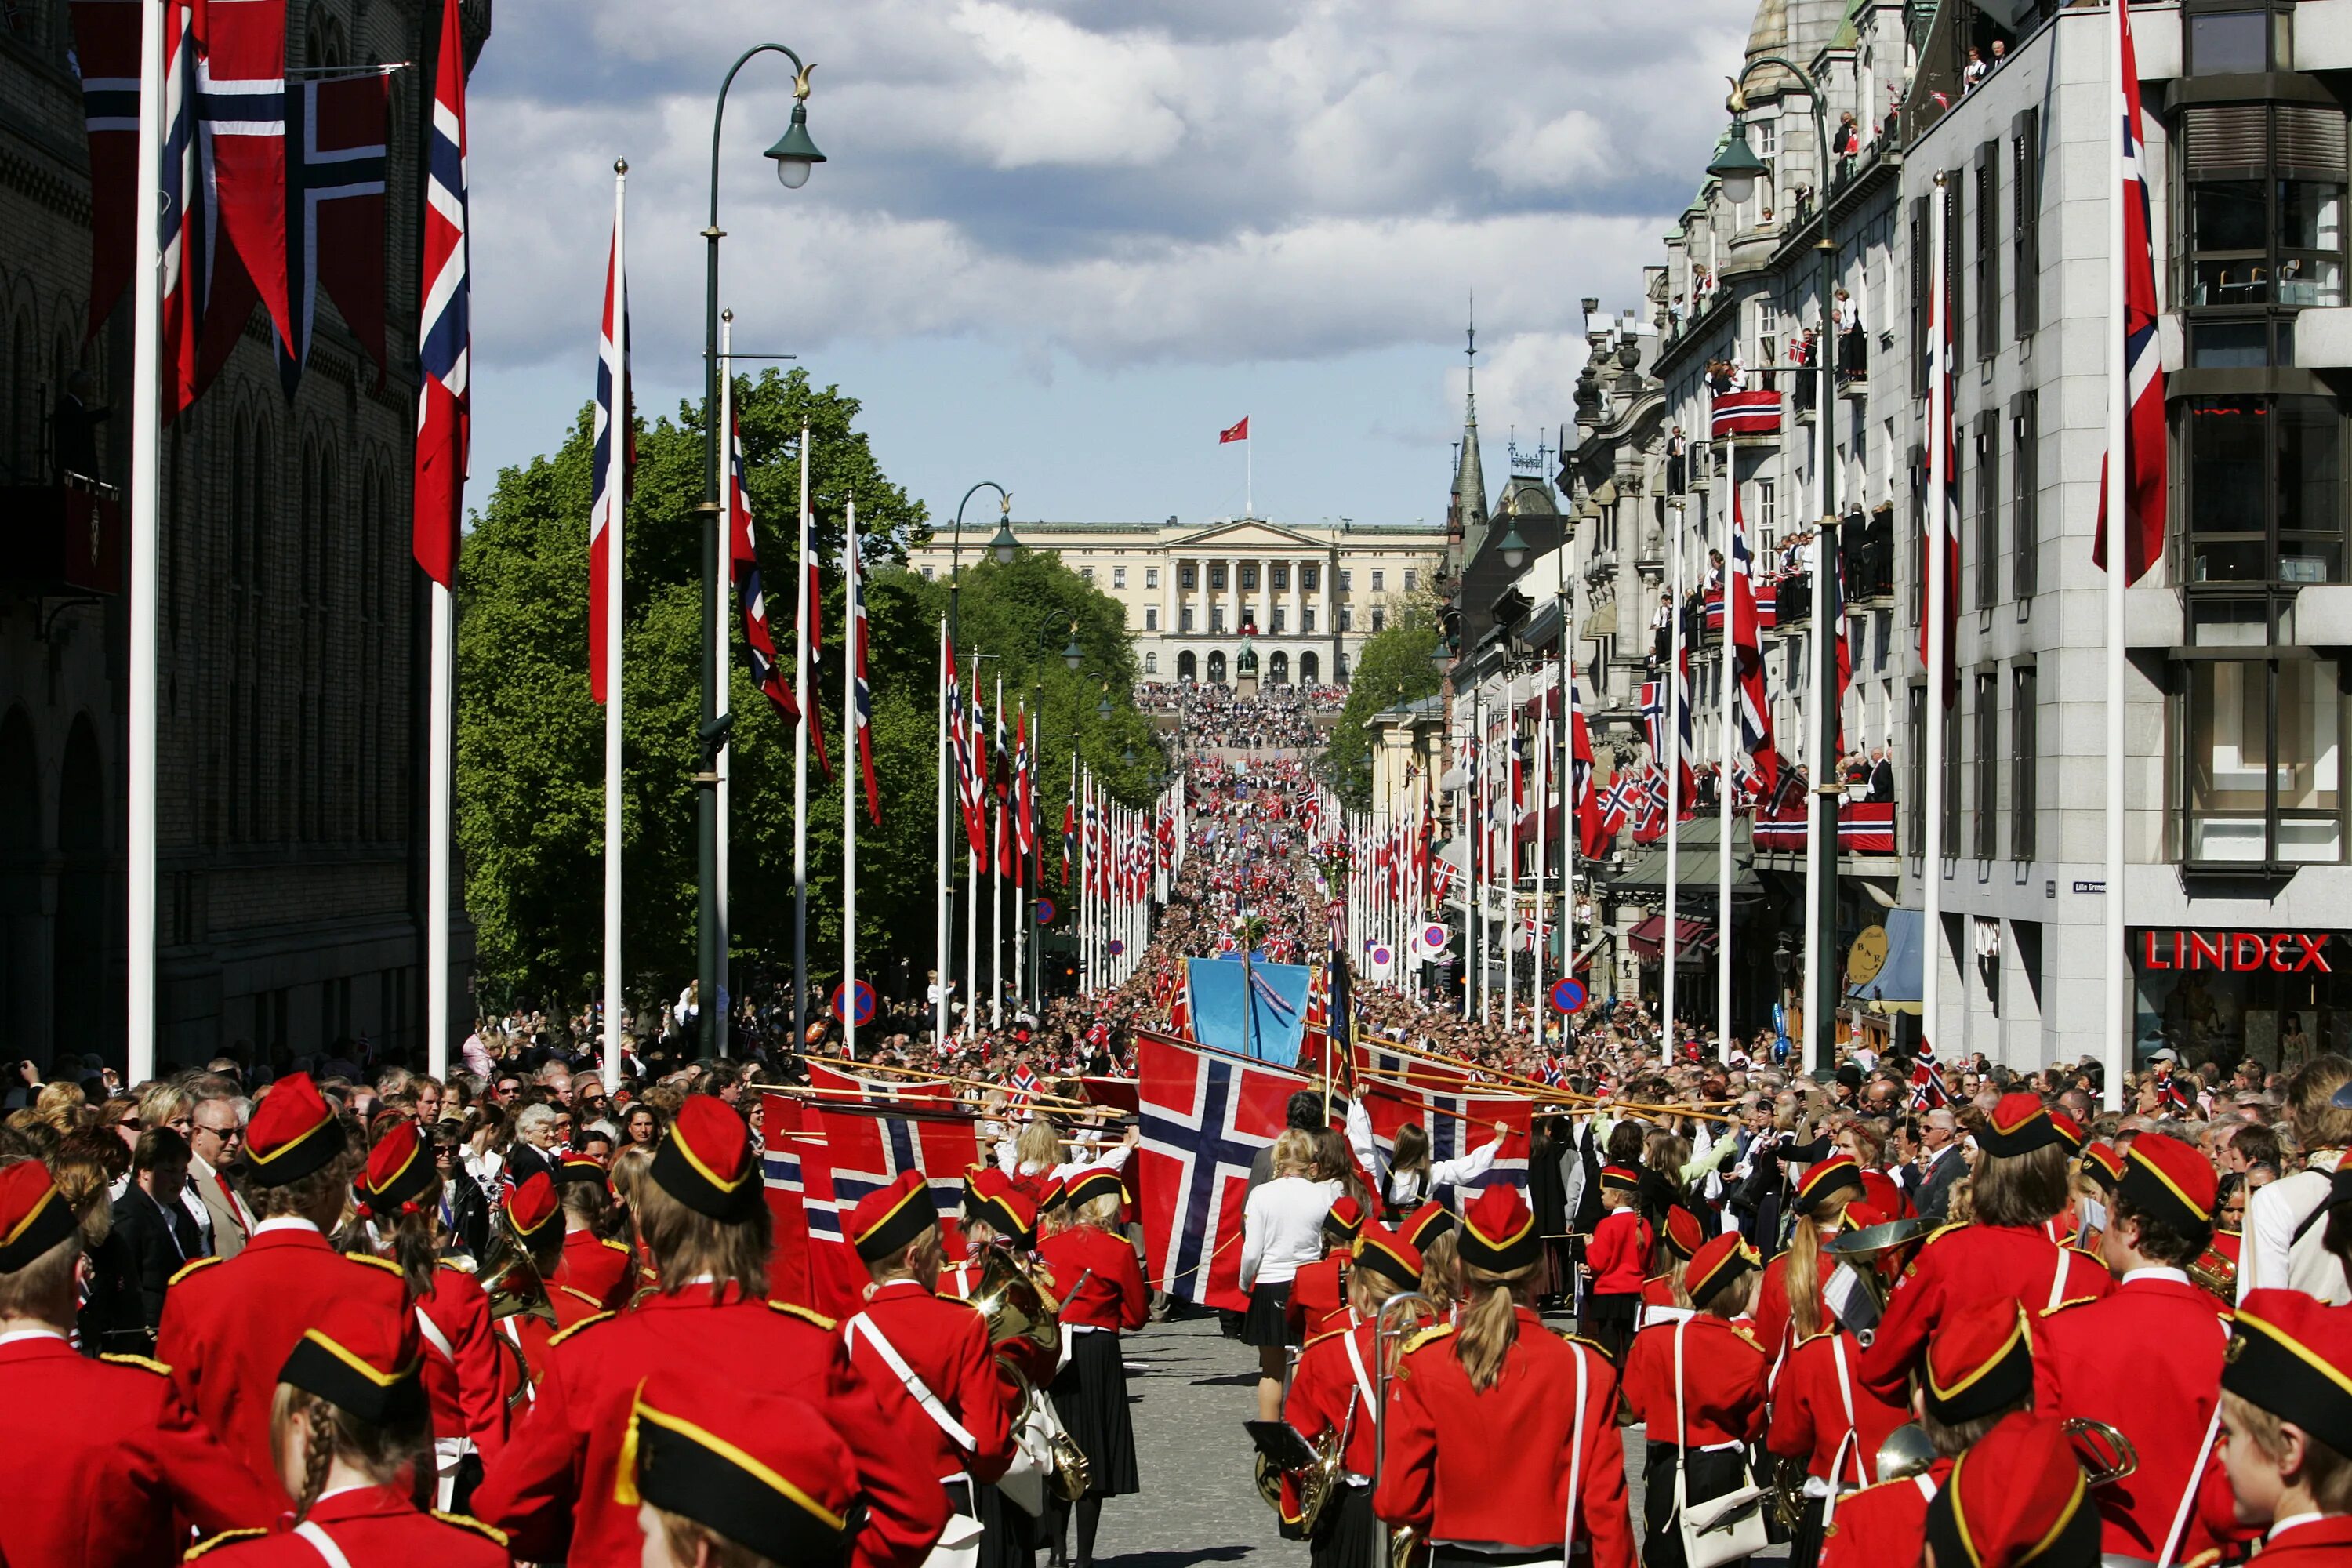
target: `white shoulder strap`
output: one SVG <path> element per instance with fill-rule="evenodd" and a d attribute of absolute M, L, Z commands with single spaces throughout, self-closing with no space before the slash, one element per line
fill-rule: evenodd
<path fill-rule="evenodd" d="M 1345 1349 L 1351 1366 L 1354 1380 L 1369 1418 L 1377 1426 L 1379 1403 L 1375 1395 L 1374 1389 L 1352 1328 L 1345 1339 Z"/>
<path fill-rule="evenodd" d="M 422 1337 L 445 1359 L 454 1364 L 454 1347 L 446 1334 L 419 1304 L 414 1310 Z"/>
<path fill-rule="evenodd" d="M 1681 1519 L 1686 1507 L 1686 1476 L 1688 1458 L 1686 1410 L 1685 1400 L 1685 1373 L 1684 1339 L 1690 1322 L 1685 1321 L 1675 1323 L 1674 1332 L 1674 1359 L 1677 1452 L 1675 1467 L 1675 1507 L 1674 1518 Z"/>
<path fill-rule="evenodd" d="M 1584 1442 L 1588 1369 L 1586 1352 L 1582 1346 L 1570 1342 L 1569 1346 L 1575 1357 L 1576 1385 L 1574 1401 L 1570 1407 L 1571 1433 L 1570 1472 L 1568 1478 L 1562 1557 L 1563 1565 L 1572 1561 L 1577 1528 Z"/>
<path fill-rule="evenodd" d="M 1923 1498 L 1931 1503 L 1939 1489 L 1938 1484 L 1925 1472 L 1913 1476 L 1914 1483 Z"/>
<path fill-rule="evenodd" d="M 2065 1284 L 2069 1274 L 2069 1256 L 2067 1250 L 2062 1244 L 2057 1247 L 2057 1259 L 2045 1311 L 2054 1311 L 2063 1302 Z"/>
<path fill-rule="evenodd" d="M 317 1552 L 331 1568 L 352 1568 L 350 1560 L 331 1535 L 316 1521 L 306 1521 L 294 1527 L 292 1533 L 300 1536 Z"/>
<path fill-rule="evenodd" d="M 978 1439 L 956 1419 L 866 1314 L 860 1311 L 844 1325 L 845 1341 L 851 1342 L 862 1336 L 887 1363 L 909 1394 L 950 1439 L 965 1452 L 977 1452 Z"/>

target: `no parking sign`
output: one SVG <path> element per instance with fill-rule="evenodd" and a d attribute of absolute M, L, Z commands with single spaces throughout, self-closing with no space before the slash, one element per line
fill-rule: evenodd
<path fill-rule="evenodd" d="M 1564 1016 L 1571 1016 L 1585 1004 L 1587 997 L 1585 987 L 1574 978 L 1563 977 L 1552 985 L 1549 992 L 1549 1002 L 1555 1011 Z"/>
<path fill-rule="evenodd" d="M 852 1022 L 861 1026 L 870 1022 L 875 1015 L 877 1004 L 876 993 L 871 984 L 862 979 L 835 987 L 831 996 L 831 1011 L 835 1018 L 845 1023 Z M 854 1000 L 854 1018 L 845 1009 L 845 996 Z"/>

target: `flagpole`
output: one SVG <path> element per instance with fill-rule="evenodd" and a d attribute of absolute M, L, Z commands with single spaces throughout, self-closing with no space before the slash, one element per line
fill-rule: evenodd
<path fill-rule="evenodd" d="M 1513 777 L 1521 768 L 1518 725 L 1519 718 L 1515 693 L 1515 678 L 1507 672 L 1504 686 L 1504 726 L 1507 741 L 1504 780 L 1502 784 L 1502 876 L 1503 907 L 1502 928 L 1503 985 L 1499 1026 L 1507 1037 L 1513 1026 L 1512 1010 L 1516 1002 L 1514 944 L 1517 934 L 1517 848 L 1516 837 L 1517 801 L 1514 798 Z"/>
<path fill-rule="evenodd" d="M 604 945 L 605 1035 L 604 1065 L 608 1090 L 617 1090 L 621 1083 L 620 1035 L 624 1015 L 623 888 L 623 593 L 628 404 L 625 366 L 625 162 L 615 162 L 612 288 L 613 346 L 621 366 L 611 389 L 604 487 L 606 498 L 606 595 L 601 611 L 605 658 Z"/>
<path fill-rule="evenodd" d="M 997 834 L 990 868 L 992 896 L 992 985 L 991 1010 L 992 1028 L 1003 1028 L 1003 850 L 1002 842 L 1008 817 L 1007 805 L 1001 795 L 997 804 Z M 1003 676 L 1000 665 L 993 716 L 998 753 L 1002 753 Z"/>
<path fill-rule="evenodd" d="M 965 963 L 966 997 L 963 1031 L 968 1038 L 979 1022 L 978 995 L 977 931 L 979 924 L 977 900 L 980 883 L 978 851 L 971 846 L 969 832 L 967 836 L 967 884 L 970 893 L 965 923 Z M 977 749 L 982 738 L 976 732 L 970 736 L 965 762 L 967 768 L 977 769 Z M 976 700 L 980 657 L 976 652 L 971 655 L 971 689 Z"/>
<path fill-rule="evenodd" d="M 1950 445 L 1945 434 L 1948 417 L 1950 334 L 1947 278 L 1945 172 L 1936 174 L 1929 243 L 1930 374 L 1927 449 L 1929 472 L 1926 565 L 1926 673 L 1923 809 L 1921 1026 L 1923 1041 L 1933 1050 L 1939 1029 L 1938 1013 L 1943 942 L 1940 903 L 1944 784 L 1945 687 L 1942 670 L 1949 651 L 1945 648 L 1948 541 Z"/>
<path fill-rule="evenodd" d="M 934 1049 L 944 1055 L 948 1041 L 949 988 L 952 981 L 950 915 L 953 882 L 950 845 L 950 755 L 949 720 L 948 670 L 950 654 L 946 616 L 940 620 L 940 682 L 937 701 L 938 718 L 936 862 L 940 873 L 935 906 L 935 957 Z"/>
<path fill-rule="evenodd" d="M 842 1020 L 843 1026 L 842 1056 L 855 1059 L 856 1032 L 856 897 L 857 793 L 863 772 L 858 700 L 860 576 L 854 490 L 845 498 L 845 540 L 844 563 L 845 597 L 843 644 L 844 694 L 843 837 Z"/>
<path fill-rule="evenodd" d="M 731 736 L 722 736 L 715 757 L 719 852 L 716 860 L 718 966 L 721 996 L 707 1001 L 719 1009 L 715 1016 L 716 1052 L 727 1056 L 730 1022 L 725 999 L 731 998 L 730 930 L 731 795 Z M 727 447 L 722 482 L 728 508 L 722 521 L 730 542 L 725 554 L 731 559 L 736 485 L 731 360 L 731 308 L 721 312 L 720 381 L 720 427 Z M 730 715 L 731 621 L 724 612 L 725 589 L 713 642 L 715 712 L 723 731 Z"/>
<path fill-rule="evenodd" d="M 1482 856 L 1480 836 L 1483 830 L 1482 792 L 1484 769 L 1479 766 L 1484 737 L 1482 704 L 1478 687 L 1474 682 L 1469 741 L 1472 777 L 1466 781 L 1469 819 L 1466 844 L 1466 888 L 1469 914 L 1465 925 L 1465 1016 L 1476 1019 L 1482 1016 L 1483 1002 L 1479 983 L 1484 966 Z"/>
<path fill-rule="evenodd" d="M 1678 503 L 1676 522 L 1670 540 L 1669 590 L 1670 613 L 1668 660 L 1662 676 L 1665 691 L 1659 742 L 1668 755 L 1661 763 L 1665 773 L 1666 799 L 1664 916 L 1662 931 L 1662 1034 L 1668 1060 L 1674 1058 L 1678 925 L 1680 783 L 1679 738 L 1683 700 L 1681 668 L 1683 618 L 1682 587 L 1683 509 Z"/>
<path fill-rule="evenodd" d="M 145 0 L 141 6 L 141 89 L 138 112 L 137 189 L 149 197 L 136 203 L 131 475 L 126 897 L 126 1075 L 130 1085 L 152 1079 L 156 1059 L 157 813 L 157 710 L 160 590 L 159 449 L 162 412 L 162 235 L 161 205 L 166 8 L 159 0 Z M 442 694 L 441 628 L 446 618 L 446 592 L 436 584 L 434 692 L 437 715 L 448 711 Z M 441 934 L 445 963 L 428 971 L 428 1006 L 433 975 L 446 969 L 446 897 L 426 910 L 428 952 L 436 933 Z M 446 1063 L 446 980 L 442 985 L 443 1020 L 436 1026 L 428 1011 L 427 1045 Z M 428 876 L 435 848 L 443 856 L 445 896 L 447 834 L 428 822 Z M 428 791 L 440 786 L 445 810 L 432 821 L 446 824 L 446 745 Z"/>
<path fill-rule="evenodd" d="M 808 751 L 811 730 L 816 710 L 816 698 L 810 686 L 811 425 L 804 418 L 799 449 L 799 499 L 794 563 L 795 598 L 795 670 L 793 689 L 802 712 L 794 729 L 794 805 L 793 854 L 794 877 L 793 956 L 795 1049 L 805 1049 L 808 1037 L 807 890 Z"/>
<path fill-rule="evenodd" d="M 1580 839 L 1580 803 L 1576 800 L 1575 728 L 1580 707 L 1572 667 L 1573 626 L 1572 616 L 1573 588 L 1563 576 L 1561 608 L 1563 616 L 1559 649 L 1559 676 L 1564 688 L 1565 726 L 1560 740 L 1560 763 L 1563 867 L 1560 881 L 1561 908 L 1559 925 L 1562 952 L 1561 979 L 1573 979 L 1576 965 L 1575 875 Z M 1559 1023 L 1559 1044 L 1563 1055 L 1571 1048 L 1570 1015 L 1562 1015 Z M 1588 767 L 1585 789 L 1594 788 L 1593 770 Z M 1564 574 L 1567 541 L 1561 544 L 1562 571 Z"/>
<path fill-rule="evenodd" d="M 1824 935 L 1821 897 L 1825 858 L 1833 878 L 1835 847 L 1824 842 L 1823 789 L 1828 785 L 1825 735 L 1834 734 L 1834 721 L 1825 710 L 1836 700 L 1829 687 L 1830 637 L 1843 629 L 1829 626 L 1828 573 L 1839 569 L 1829 545 L 1829 462 L 1833 386 L 1829 366 L 1838 350 L 1832 296 L 1825 283 L 1821 302 L 1820 344 L 1814 354 L 1817 379 L 1814 468 L 1815 513 L 1825 524 L 1817 538 L 1811 587 L 1812 632 L 1809 640 L 1804 710 L 1807 816 L 1801 1021 L 1797 1054 L 1808 1077 L 1821 1066 L 1823 1050 L 1832 1041 L 1821 1012 L 1826 958 L 1822 944 L 1835 935 Z"/>
<path fill-rule="evenodd" d="M 1728 444 L 1726 480 L 1732 500 L 1725 513 L 1725 543 L 1718 585 L 1722 609 L 1720 675 L 1723 688 L 1719 707 L 1721 730 L 1718 786 L 1717 1059 L 1728 1064 L 1732 1048 L 1732 971 L 1731 967 L 1735 749 L 1738 742 L 1736 652 L 1734 643 L 1732 574 L 1737 567 L 1739 553 L 1735 534 L 1738 519 L 1737 440 Z"/>
<path fill-rule="evenodd" d="M 2110 165 L 2106 259 L 2108 302 L 2105 493 L 2107 499 L 2105 679 L 2105 889 L 2102 913 L 2105 999 L 2104 1100 L 2106 1110 L 2122 1110 L 2132 1021 L 2125 926 L 2125 593 L 2131 557 L 2126 531 L 2134 526 L 2126 463 L 2128 389 L 2126 374 L 2126 292 L 2125 135 L 2136 136 L 2140 127 L 2127 124 L 2109 132 Z M 2129 115 L 2130 86 L 2124 79 L 2125 0 L 2113 0 L 2114 23 L 2109 41 L 2113 112 L 2120 119 Z"/>
<path fill-rule="evenodd" d="M 1547 706 L 1539 706 L 1535 784 L 1537 852 L 1531 909 L 1530 971 L 1533 994 L 1531 1040 L 1540 1051 L 1545 1029 L 1544 976 L 1549 964 L 1544 942 L 1546 925 L 1545 904 L 1549 843 L 1548 820 L 1551 805 L 1551 733 Z M 1556 685 L 1553 694 L 1555 700 L 1564 705 L 1565 690 Z"/>
<path fill-rule="evenodd" d="M 1013 806 L 1014 864 L 1013 973 L 1016 1000 L 1025 996 L 1027 989 L 1026 931 L 1029 921 L 1027 854 L 1023 828 L 1024 810 L 1034 739 L 1028 733 L 1026 705 L 1024 699 L 1016 727 L 1015 766 L 1013 788 Z"/>

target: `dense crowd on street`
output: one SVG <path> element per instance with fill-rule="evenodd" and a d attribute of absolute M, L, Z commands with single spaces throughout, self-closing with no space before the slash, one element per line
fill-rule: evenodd
<path fill-rule="evenodd" d="M 1183 683 L 1173 685 L 1147 685 L 1138 689 L 1138 705 L 1148 711 L 1171 713 L 1179 718 L 1178 737 L 1181 750 L 1223 749 L 1305 751 L 1319 748 L 1321 732 L 1313 716 L 1336 713 L 1346 702 L 1345 687 L 1266 685 L 1255 696 L 1244 698 L 1228 685 Z"/>

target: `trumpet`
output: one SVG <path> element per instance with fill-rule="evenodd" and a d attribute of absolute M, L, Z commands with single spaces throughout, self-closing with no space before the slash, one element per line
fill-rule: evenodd
<path fill-rule="evenodd" d="M 2086 1482 L 2091 1487 L 2109 1485 L 2132 1476 L 2138 1468 L 2137 1450 L 2130 1439 L 2114 1426 L 2095 1419 L 2079 1416 L 2063 1419 L 2062 1428 L 2073 1442 L 2084 1470 Z"/>

